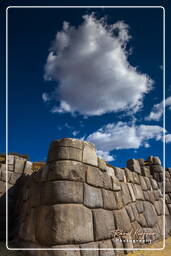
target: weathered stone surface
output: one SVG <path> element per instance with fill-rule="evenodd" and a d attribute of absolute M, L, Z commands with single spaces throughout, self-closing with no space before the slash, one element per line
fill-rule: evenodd
<path fill-rule="evenodd" d="M 154 227 L 157 222 L 157 216 L 154 206 L 149 202 L 145 202 L 147 201 L 143 202 L 144 206 L 144 215 L 147 222 L 148 227 L 152 227 L 150 228 Z"/>
<path fill-rule="evenodd" d="M 93 144 L 86 142 L 84 142 L 83 149 L 83 162 L 89 164 L 96 166 L 98 166 L 98 162 L 96 152 L 96 150 Z"/>
<path fill-rule="evenodd" d="M 97 188 L 94 187 L 86 184 L 84 184 L 84 205 L 91 208 L 97 208 L 101 207 L 102 209 L 103 205 L 103 202 L 101 189 Z M 79 194 L 79 191 L 78 192 Z"/>
<path fill-rule="evenodd" d="M 115 174 L 119 181 L 124 181 L 124 178 L 125 174 L 124 169 L 118 168 L 119 167 L 114 167 L 114 170 Z"/>
<path fill-rule="evenodd" d="M 55 148 L 60 147 L 68 147 L 77 148 L 82 150 L 83 146 L 83 144 L 84 142 L 80 140 L 72 138 L 62 138 L 64 139 L 57 140 L 52 142 L 52 143 Z"/>
<path fill-rule="evenodd" d="M 118 209 L 121 209 L 123 206 L 123 202 L 122 195 L 121 191 L 117 192 L 114 193 L 116 201 L 116 205 Z"/>
<path fill-rule="evenodd" d="M 128 187 L 132 200 L 132 201 L 136 201 L 135 192 L 134 194 L 133 185 L 130 183 L 128 183 Z"/>
<path fill-rule="evenodd" d="M 151 179 L 150 179 L 152 186 L 152 187 L 154 190 L 158 189 L 158 185 L 156 181 L 157 180 Z"/>
<path fill-rule="evenodd" d="M 162 215 L 163 211 L 163 206 L 159 201 L 155 201 L 154 204 L 155 209 L 157 213 L 157 215 Z"/>
<path fill-rule="evenodd" d="M 41 187 L 39 183 L 31 183 L 30 190 L 30 195 L 29 202 L 31 207 L 36 207 L 40 205 L 41 203 Z"/>
<path fill-rule="evenodd" d="M 140 166 L 144 166 L 144 159 L 137 159 L 139 162 Z"/>
<path fill-rule="evenodd" d="M 8 171 L 13 172 L 14 172 L 14 165 L 8 165 Z"/>
<path fill-rule="evenodd" d="M 151 177 L 150 168 L 149 166 L 145 166 L 141 168 L 142 174 L 142 175 L 147 177 Z"/>
<path fill-rule="evenodd" d="M 144 197 L 142 189 L 140 185 L 134 184 L 134 186 L 133 186 L 136 199 L 140 200 L 144 200 Z"/>
<path fill-rule="evenodd" d="M 109 176 L 105 173 L 101 171 L 97 168 L 89 166 L 88 165 L 87 174 L 87 183 L 91 185 L 95 185 L 93 186 L 109 189 L 113 190 L 112 189 L 112 184 L 111 177 Z"/>
<path fill-rule="evenodd" d="M 90 209 L 88 209 L 82 205 L 74 204 L 59 204 L 52 206 L 43 206 L 39 207 L 38 212 L 39 217 L 37 222 L 36 229 L 37 230 L 36 235 L 37 241 L 47 246 L 52 245 L 59 244 L 82 243 L 91 242 L 94 240 L 93 233 L 93 227 L 92 214 Z M 42 225 L 42 223 L 46 223 L 46 225 Z M 82 225 L 84 221 L 85 225 Z"/>
<path fill-rule="evenodd" d="M 125 168 L 125 173 L 127 181 L 128 182 L 134 183 L 132 182 L 134 182 L 133 175 L 132 171 L 131 171 L 127 168 Z"/>
<path fill-rule="evenodd" d="M 26 161 L 25 168 L 24 169 L 24 173 L 28 173 L 31 169 L 32 171 L 32 162 L 30 161 Z"/>
<path fill-rule="evenodd" d="M 107 240 L 99 242 L 99 247 L 100 249 L 104 249 L 107 248 L 112 250 L 100 250 L 99 252 L 100 256 L 115 256 L 115 251 L 114 253 L 113 246 L 111 240 Z"/>
<path fill-rule="evenodd" d="M 123 243 L 121 238 L 116 238 L 118 237 L 112 239 L 113 246 L 114 248 L 118 248 L 123 249 Z M 115 255 L 118 256 L 123 256 L 124 254 L 124 250 L 115 250 Z"/>
<path fill-rule="evenodd" d="M 41 186 L 41 204 L 46 204 L 65 203 L 83 203 L 83 183 L 79 182 L 67 181 L 55 181 L 51 182 L 43 183 Z"/>
<path fill-rule="evenodd" d="M 107 166 L 107 167 L 106 171 L 109 176 L 114 177 L 115 176 L 114 169 L 111 167 Z"/>
<path fill-rule="evenodd" d="M 122 194 L 124 205 L 126 205 L 132 201 L 131 198 L 127 184 L 123 183 L 121 183 L 122 190 Z"/>
<path fill-rule="evenodd" d="M 122 230 L 124 232 L 130 232 L 131 230 L 131 225 L 130 220 L 126 211 L 124 207 L 123 209 L 119 210 L 115 210 L 114 212 L 114 216 L 115 220 L 116 229 L 119 229 L 120 231 Z"/>
<path fill-rule="evenodd" d="M 155 199 L 154 195 L 154 191 L 148 191 L 149 199 L 150 202 L 153 203 L 154 203 Z"/>
<path fill-rule="evenodd" d="M 6 189 L 6 183 L 2 181 L 0 181 L 0 193 L 3 193 L 1 194 L 5 193 Z"/>
<path fill-rule="evenodd" d="M 6 171 L 1 171 L 0 178 L 0 180 L 6 182 Z M 13 173 L 14 172 L 9 172 L 8 170 L 8 183 L 10 180 L 10 178 Z"/>
<path fill-rule="evenodd" d="M 14 171 L 17 173 L 23 173 L 26 161 L 26 160 L 21 158 L 15 157 L 15 167 Z"/>
<path fill-rule="evenodd" d="M 68 147 L 61 147 L 53 148 L 54 147 L 50 148 L 48 155 L 47 163 L 48 161 L 48 163 L 53 161 L 62 160 L 73 160 L 82 161 L 82 150 L 78 148 Z"/>
<path fill-rule="evenodd" d="M 104 239 L 111 238 L 112 234 L 111 231 L 114 230 L 115 226 L 114 225 L 114 219 L 112 211 L 110 211 L 102 209 L 95 209 L 97 210 L 93 210 L 94 229 L 95 236 L 95 240 L 102 240 Z"/>
<path fill-rule="evenodd" d="M 98 249 L 96 250 L 81 250 L 81 256 L 99 256 L 99 252 L 98 247 L 99 249 L 98 242 L 93 242 L 91 243 L 82 244 L 81 243 L 80 248 L 89 249 L 89 248 Z"/>
<path fill-rule="evenodd" d="M 141 174 L 141 170 L 140 165 L 138 160 L 133 159 L 129 159 L 127 162 L 127 168 L 137 173 Z"/>
<path fill-rule="evenodd" d="M 144 209 L 144 206 L 142 201 L 136 201 L 136 206 L 139 213 L 143 213 Z"/>
<path fill-rule="evenodd" d="M 139 214 L 138 218 L 138 222 L 141 226 L 142 227 L 147 227 L 147 223 L 145 218 L 144 215 L 145 214 L 140 213 L 142 214 Z"/>
<path fill-rule="evenodd" d="M 111 177 L 112 183 L 113 192 L 114 191 L 120 191 L 121 190 L 121 186 L 119 180 L 115 177 Z"/>
<path fill-rule="evenodd" d="M 149 178 L 148 177 L 144 177 L 145 183 L 146 181 L 147 189 L 150 190 L 151 190 L 151 183 Z"/>
<path fill-rule="evenodd" d="M 155 190 L 154 193 L 155 200 L 159 200 L 160 198 L 161 193 L 160 190 Z"/>
<path fill-rule="evenodd" d="M 104 209 L 112 210 L 117 209 L 116 201 L 115 199 L 114 192 L 102 189 L 104 190 L 102 190 L 103 198 Z"/>
<path fill-rule="evenodd" d="M 147 188 L 147 185 L 145 181 L 143 176 L 139 176 L 140 180 L 140 183 L 143 191 L 144 189 L 146 192 Z"/>
<path fill-rule="evenodd" d="M 135 217 L 131 207 L 131 205 L 128 205 L 124 208 L 126 208 L 126 210 L 131 222 L 133 222 L 135 219 Z"/>
<path fill-rule="evenodd" d="M 25 221 L 20 224 L 19 234 L 19 238 L 22 240 L 27 241 L 36 242 L 35 234 L 36 230 L 35 230 L 37 219 L 37 211 L 34 209 L 29 209 L 28 215 L 27 216 L 25 220 Z"/>
<path fill-rule="evenodd" d="M 56 246 L 52 246 L 53 249 L 55 249 L 57 250 L 41 251 L 43 253 L 39 256 L 81 256 L 81 252 L 79 249 L 78 251 L 79 247 L 78 245 L 60 245 Z M 66 249 L 62 250 L 58 250 L 61 248 L 61 249 L 63 248 L 67 248 L 65 249 L 72 248 L 72 250 L 64 250 Z M 78 250 L 73 250 L 74 248 L 78 248 L 76 249 Z"/>
<path fill-rule="evenodd" d="M 167 193 L 171 193 L 171 182 L 166 182 L 165 185 L 165 192 Z"/>
<path fill-rule="evenodd" d="M 162 172 L 160 173 L 162 173 L 163 171 L 163 167 L 159 165 L 152 165 L 151 164 L 150 169 L 151 174 L 158 173 Z"/>
<path fill-rule="evenodd" d="M 107 166 L 105 161 L 102 159 L 98 157 L 98 165 L 99 169 L 103 170 L 101 171 L 106 171 L 107 170 Z"/>
<path fill-rule="evenodd" d="M 15 172 L 11 173 L 11 175 L 9 177 L 9 183 L 11 184 L 15 184 L 17 180 L 21 177 L 21 173 L 16 173 Z"/>
<path fill-rule="evenodd" d="M 133 179 L 135 184 L 140 184 L 140 182 L 139 175 L 137 173 L 133 172 L 132 175 L 133 173 Z"/>
<path fill-rule="evenodd" d="M 87 166 L 81 162 L 68 160 L 66 160 L 62 161 L 52 162 L 49 166 L 48 180 L 52 181 L 53 180 L 61 180 L 85 181 L 85 176 L 87 168 Z"/>
<path fill-rule="evenodd" d="M 134 204 L 131 204 L 131 206 L 134 216 L 135 220 L 138 220 L 138 216 L 139 216 L 135 202 Z"/>
<path fill-rule="evenodd" d="M 8 165 L 14 165 L 15 156 L 13 155 L 8 155 Z"/>

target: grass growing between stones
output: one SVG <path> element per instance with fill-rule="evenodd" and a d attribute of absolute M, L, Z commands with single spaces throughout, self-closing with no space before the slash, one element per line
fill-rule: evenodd
<path fill-rule="evenodd" d="M 135 251 L 134 253 L 129 253 L 128 256 L 171 256 L 171 237 L 169 237 L 169 238 L 164 241 L 166 241 L 166 245 L 165 249 L 164 249 L 160 251 L 153 250 L 147 251 L 143 250 L 139 251 Z M 159 241 L 161 242 L 154 243 L 153 245 L 148 246 L 148 248 L 159 248 L 163 247 L 163 241 Z"/>

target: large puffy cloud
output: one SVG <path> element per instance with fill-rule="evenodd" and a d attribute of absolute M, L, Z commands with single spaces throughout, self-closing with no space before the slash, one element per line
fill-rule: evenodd
<path fill-rule="evenodd" d="M 162 140 L 163 136 L 163 128 L 159 126 L 155 125 L 141 125 L 137 126 L 134 124 L 128 125 L 127 123 L 123 122 L 119 122 L 115 124 L 113 123 L 108 124 L 102 128 L 91 134 L 87 137 L 87 140 L 95 144 L 98 150 L 102 150 L 108 152 L 109 152 L 115 149 L 115 150 L 122 149 L 137 149 L 142 146 L 146 147 L 150 147 L 148 143 L 150 139 L 161 140 Z"/>
<path fill-rule="evenodd" d="M 126 46 L 130 38 L 128 31 L 128 25 L 121 21 L 111 25 L 107 25 L 104 19 L 97 20 L 94 14 L 83 16 L 83 23 L 76 27 L 71 26 L 68 22 L 64 22 L 62 31 L 58 32 L 49 54 L 45 68 L 45 80 L 57 80 L 56 99 L 59 104 L 53 107 L 52 113 L 57 112 L 61 113 L 70 112 L 72 113 L 77 112 L 84 115 L 100 115 L 108 112 L 127 111 L 131 111 L 136 112 L 142 105 L 143 96 L 148 93 L 152 86 L 152 80 L 146 75 L 141 73 L 134 67 L 129 64 L 128 59 L 129 52 L 127 51 Z"/>
<path fill-rule="evenodd" d="M 115 160 L 114 156 L 109 153 L 111 152 L 101 150 L 97 150 L 97 153 L 98 157 L 102 158 L 103 159 L 108 162 L 113 161 Z"/>
<path fill-rule="evenodd" d="M 145 119 L 150 121 L 152 120 L 159 121 L 161 118 L 163 114 L 163 107 L 165 107 L 169 109 L 170 111 L 171 109 L 171 96 L 167 98 L 166 98 L 164 103 L 163 101 L 159 103 L 154 105 L 152 111 L 150 113 Z"/>

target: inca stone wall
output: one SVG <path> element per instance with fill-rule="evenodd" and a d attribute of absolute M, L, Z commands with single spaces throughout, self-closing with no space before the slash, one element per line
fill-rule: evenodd
<path fill-rule="evenodd" d="M 8 208 L 9 222 L 9 226 L 12 227 L 13 226 L 14 216 L 14 209 L 16 204 L 17 196 L 17 185 L 16 183 L 19 178 L 24 175 L 30 173 L 32 173 L 31 168 L 32 170 L 32 163 L 21 157 L 13 155 L 8 155 Z M 0 240 L 5 240 L 6 232 L 6 180 L 6 159 L 4 158 L 5 159 L 1 159 L 0 168 Z"/>
<path fill-rule="evenodd" d="M 147 161 L 134 159 L 128 160 L 126 168 L 118 168 L 107 165 L 105 161 L 97 158 L 96 151 L 92 144 L 78 140 L 72 139 L 61 139 L 63 140 L 54 141 L 50 146 L 47 163 L 42 169 L 29 175 L 28 173 L 18 180 L 18 190 L 13 219 L 13 241 L 19 246 L 28 248 L 78 248 L 78 251 L 32 251 L 27 254 L 37 256 L 61 256 L 65 255 L 70 256 L 74 255 L 79 256 L 103 256 L 122 255 L 125 251 L 106 251 L 100 249 L 107 248 L 124 248 L 127 253 L 127 248 L 140 247 L 145 243 L 163 238 L 163 170 L 159 158 L 155 157 L 149 157 Z M 166 237 L 171 229 L 171 169 L 166 169 Z M 87 248 L 97 248 L 101 250 L 79 250 Z"/>

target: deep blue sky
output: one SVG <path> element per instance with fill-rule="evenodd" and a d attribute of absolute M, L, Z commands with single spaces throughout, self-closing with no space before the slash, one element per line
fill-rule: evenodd
<path fill-rule="evenodd" d="M 74 26 L 78 26 L 82 21 L 82 15 L 95 11 L 99 17 L 106 15 L 108 16 L 108 23 L 114 23 L 120 20 L 124 20 L 130 27 L 130 33 L 133 39 L 128 43 L 128 48 L 133 47 L 133 53 L 128 59 L 131 65 L 138 67 L 141 72 L 147 74 L 155 81 L 154 88 L 144 99 L 144 109 L 136 114 L 137 121 L 136 124 L 158 125 L 162 126 L 162 120 L 158 122 L 154 122 L 145 121 L 144 117 L 148 115 L 152 109 L 153 105 L 162 101 L 163 94 L 162 71 L 160 67 L 162 63 L 162 9 L 98 9 L 94 10 L 90 9 L 36 9 L 9 9 L 9 41 L 8 39 L 9 58 L 9 152 L 17 152 L 29 155 L 32 161 L 38 161 L 46 159 L 49 144 L 52 140 L 64 137 L 73 137 L 72 130 L 80 130 L 78 137 L 87 136 L 106 124 L 121 120 L 125 122 L 129 121 L 131 117 L 126 117 L 122 118 L 116 114 L 111 113 L 97 117 L 91 117 L 84 119 L 82 115 L 73 118 L 70 114 L 54 114 L 50 113 L 51 104 L 45 104 L 42 100 L 42 93 L 50 91 L 57 84 L 54 81 L 50 82 L 44 80 L 44 68 L 48 54 L 48 51 L 57 32 L 61 30 L 64 19 L 69 22 Z M 116 159 L 113 163 L 116 166 L 125 166 L 126 159 L 133 158 L 145 158 L 150 155 L 158 155 L 162 158 L 162 142 L 153 140 L 148 141 L 151 147 L 147 148 L 115 150 L 112 152 Z M 170 21 L 168 18 L 169 6 L 166 6 L 168 1 L 126 1 L 128 5 L 138 3 L 142 5 L 150 4 L 157 5 L 161 5 L 166 7 L 166 22 L 167 26 L 166 35 L 166 97 L 171 96 L 171 81 L 169 76 L 170 58 L 169 44 L 170 38 L 168 31 L 170 27 Z M 5 21 L 2 15 L 2 28 L 3 40 L 1 50 L 3 54 L 1 74 L 2 95 L 1 108 L 4 112 L 1 116 L 1 129 L 2 141 L 0 149 L 1 153 L 5 151 L 5 115 L 5 104 L 4 100 L 5 86 Z M 166 166 L 171 166 L 171 160 L 169 154 L 171 150 L 171 143 L 166 145 Z M 166 112 L 166 127 L 169 133 L 171 133 L 171 128 L 169 125 L 169 119 L 170 111 Z M 32 5 L 32 1 L 17 1 L 17 5 Z M 116 5 L 121 3 L 125 4 L 124 1 L 110 1 L 109 5 Z M 54 1 L 48 1 L 48 5 L 60 5 L 60 2 Z M 16 5 L 15 1 L 7 1 L 6 5 Z M 45 1 L 37 1 L 37 5 L 46 5 Z M 4 3 L 2 10 L 6 7 Z M 85 5 L 89 5 L 88 0 Z M 67 127 L 66 123 L 71 127 Z M 108 4 L 106 0 L 105 5 Z"/>

